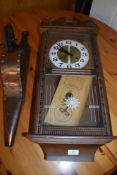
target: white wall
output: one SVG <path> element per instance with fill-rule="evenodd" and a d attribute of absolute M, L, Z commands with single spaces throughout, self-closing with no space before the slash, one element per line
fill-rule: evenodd
<path fill-rule="evenodd" d="M 90 16 L 91 16 L 100 20 L 108 25 L 117 31 L 117 0 L 93 0 L 92 8 L 91 9 Z"/>

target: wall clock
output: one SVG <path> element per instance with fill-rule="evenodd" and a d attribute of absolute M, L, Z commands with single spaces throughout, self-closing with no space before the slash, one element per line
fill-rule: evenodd
<path fill-rule="evenodd" d="M 100 60 L 96 40 L 96 36 L 98 32 L 98 29 L 96 25 L 93 21 L 87 20 L 82 21 L 78 19 L 65 19 L 63 18 L 54 20 L 47 18 L 42 21 L 40 30 L 41 32 L 41 40 L 40 55 L 38 61 L 33 94 L 29 129 L 27 137 L 41 146 L 46 159 L 51 160 L 66 160 L 89 161 L 93 160 L 94 154 L 96 150 L 99 146 L 108 142 L 113 139 L 107 101 L 106 94 Z"/>

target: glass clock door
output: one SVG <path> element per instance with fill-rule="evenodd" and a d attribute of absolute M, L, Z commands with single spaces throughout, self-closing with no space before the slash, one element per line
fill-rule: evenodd
<path fill-rule="evenodd" d="M 98 81 L 96 77 L 92 76 L 75 76 L 65 75 L 61 76 L 53 75 L 47 75 L 45 79 L 45 90 L 43 112 L 44 124 L 48 125 L 61 126 L 97 126 L 101 125 L 101 106 L 100 101 L 98 96 L 99 88 L 97 82 Z"/>

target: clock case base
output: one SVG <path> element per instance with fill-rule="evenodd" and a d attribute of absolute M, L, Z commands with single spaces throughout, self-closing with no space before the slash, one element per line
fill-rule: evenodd
<path fill-rule="evenodd" d="M 41 147 L 44 153 L 44 157 L 46 160 L 57 161 L 83 161 L 81 162 L 86 161 L 84 162 L 89 161 L 94 161 L 94 155 L 96 151 L 99 147 L 100 145 L 71 145 L 59 144 L 61 145 L 53 144 L 40 144 Z M 75 151 L 77 152 L 78 150 L 78 155 L 68 155 L 68 151 Z"/>
<path fill-rule="evenodd" d="M 55 161 L 74 161 L 85 162 L 94 161 L 94 156 L 98 148 L 102 145 L 109 142 L 115 138 L 117 137 L 106 137 L 102 136 L 94 137 L 90 137 L 86 136 L 82 137 L 62 137 L 54 136 L 56 137 L 33 135 L 28 134 L 30 135 L 26 135 L 27 138 L 38 144 L 42 149 L 44 155 L 44 159 L 46 160 Z M 77 152 L 78 150 L 78 154 L 76 155 L 69 155 L 68 152 L 69 150 Z"/>
<path fill-rule="evenodd" d="M 89 33 L 92 37 L 92 47 L 95 47 L 93 52 L 96 63 L 96 69 L 88 70 L 90 69 L 84 70 L 79 70 L 77 73 L 77 70 L 73 70 L 63 69 L 63 70 L 52 67 L 52 63 L 46 65 L 44 59 L 47 59 L 47 50 L 45 53 L 45 44 L 41 46 L 41 51 L 40 58 L 38 59 L 35 79 L 33 96 L 32 101 L 31 115 L 30 120 L 30 124 L 28 134 L 26 134 L 26 137 L 34 142 L 35 142 L 41 146 L 44 153 L 44 158 L 48 160 L 60 160 L 83 161 L 92 161 L 97 148 L 104 144 L 109 142 L 115 138 L 112 136 L 112 132 L 110 118 L 108 109 L 108 105 L 106 97 L 106 93 L 101 66 L 97 45 L 96 41 L 96 37 L 98 30 L 96 25 L 91 21 L 86 22 L 88 20 L 82 22 L 78 20 L 67 20 L 67 22 L 63 19 L 53 21 L 49 19 L 47 19 L 42 22 L 41 30 L 42 36 L 42 42 L 46 43 L 46 40 L 49 32 L 54 30 L 58 32 L 63 30 L 63 32 L 70 32 Z M 103 123 L 103 127 L 81 127 L 76 127 L 76 131 L 80 131 L 81 135 L 77 132 L 77 134 L 71 136 L 69 133 L 74 133 L 74 129 L 69 127 L 69 131 L 66 137 L 65 132 L 65 127 L 63 126 L 59 127 L 57 131 L 54 126 L 45 127 L 43 123 L 43 119 L 40 114 L 42 113 L 41 111 L 43 103 L 43 96 L 44 92 L 43 83 L 43 75 L 47 73 L 47 74 L 68 75 L 73 74 L 81 75 L 88 74 L 86 75 L 98 74 L 101 81 L 102 97 L 101 101 L 103 101 L 104 110 Z M 72 150 L 76 149 L 79 150 L 79 155 L 68 155 L 68 149 Z M 91 135 L 87 135 L 87 130 L 88 132 Z M 60 132 L 63 135 L 59 135 Z M 58 133 L 57 135 L 54 133 Z"/>

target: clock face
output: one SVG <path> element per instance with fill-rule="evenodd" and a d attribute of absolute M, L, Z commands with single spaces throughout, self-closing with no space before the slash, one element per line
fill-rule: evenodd
<path fill-rule="evenodd" d="M 87 49 L 84 45 L 77 41 L 73 40 L 63 40 L 59 41 L 52 45 L 52 46 L 49 51 L 49 57 L 51 61 L 56 67 L 61 68 L 67 68 L 80 69 L 84 67 L 85 67 L 88 62 L 89 58 L 89 53 Z"/>

